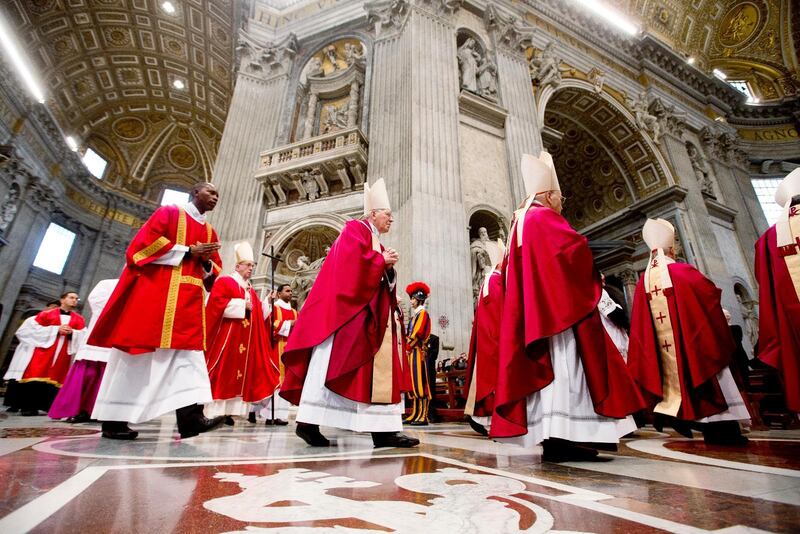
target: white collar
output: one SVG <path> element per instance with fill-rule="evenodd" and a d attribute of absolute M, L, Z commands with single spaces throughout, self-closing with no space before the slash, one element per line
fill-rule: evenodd
<path fill-rule="evenodd" d="M 276 306 L 286 310 L 292 310 L 291 304 L 287 302 L 282 299 L 278 299 L 274 301 L 274 302 Z"/>
<path fill-rule="evenodd" d="M 373 235 L 379 236 L 379 232 L 377 228 L 368 220 L 363 221 L 365 222 Z"/>
<path fill-rule="evenodd" d="M 235 270 L 230 276 L 234 279 L 241 288 L 246 290 L 250 287 L 249 281 L 245 281 L 241 275 L 237 272 Z"/>
<path fill-rule="evenodd" d="M 206 220 L 205 214 L 201 214 L 197 208 L 192 202 L 189 202 L 182 207 L 189 216 L 190 216 L 196 221 L 201 224 L 205 224 Z"/>
<path fill-rule="evenodd" d="M 424 304 L 417 307 L 412 310 L 414 316 L 418 315 L 420 311 L 424 310 L 425 308 Z"/>

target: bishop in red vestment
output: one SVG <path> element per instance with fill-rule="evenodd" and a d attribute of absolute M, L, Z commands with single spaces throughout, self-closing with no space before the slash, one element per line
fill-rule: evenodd
<path fill-rule="evenodd" d="M 504 295 L 503 278 L 500 264 L 491 273 L 487 274 L 478 296 L 470 341 L 466 383 L 470 385 L 464 414 L 471 417 L 470 422 L 471 427 L 482 435 L 488 435 L 487 429 L 491 424 L 491 416 L 494 409 L 494 398 L 497 379 L 500 321 L 502 316 Z"/>
<path fill-rule="evenodd" d="M 217 278 L 206 304 L 206 318 L 208 346 L 206 357 L 214 402 L 206 408 L 208 414 L 226 416 L 226 424 L 233 425 L 232 415 L 245 416 L 249 410 L 247 403 L 258 402 L 271 395 L 279 382 L 278 369 L 270 358 L 269 338 L 263 319 L 263 312 L 259 298 L 249 281 L 255 266 L 253 251 L 249 243 L 243 242 L 234 247 L 236 262 L 235 271 L 230 275 Z"/>
<path fill-rule="evenodd" d="M 396 274 L 393 267 L 399 257 L 396 251 L 384 248 L 379 241 L 379 235 L 388 232 L 393 221 L 385 184 L 381 178 L 371 188 L 365 183 L 364 219 L 349 221 L 333 244 L 299 316 L 283 356 L 285 374 L 279 395 L 298 406 L 296 433 L 310 445 L 327 446 L 330 442 L 319 432 L 319 424 L 357 431 L 371 431 L 375 446 L 411 447 L 419 444 L 418 440 L 401 435 L 403 406 L 402 393 L 407 384 L 403 377 L 402 346 L 402 326 L 396 324 L 394 312 L 398 307 L 395 294 Z"/>
<path fill-rule="evenodd" d="M 179 433 L 185 438 L 204 432 L 222 423 L 222 416 L 211 420 L 205 418 L 202 405 L 212 401 L 209 377 L 203 352 L 207 347 L 206 342 L 204 297 L 220 270 L 219 245 L 216 233 L 206 219 L 206 213 L 216 206 L 219 194 L 211 183 L 194 185 L 186 206 L 161 206 L 141 228 L 129 246 L 126 255 L 126 266 L 89 339 L 91 345 L 112 348 L 92 417 L 103 422 L 103 436 L 112 439 L 134 439 L 138 433 L 129 429 L 127 422 L 142 422 L 176 409 Z"/>
<path fill-rule="evenodd" d="M 576 232 L 560 214 L 563 200 L 551 157 L 543 151 L 539 158 L 523 155 L 522 169 L 529 197 L 515 214 L 511 232 L 505 272 L 505 294 L 501 324 L 497 382 L 490 436 L 526 446 L 543 442 L 544 460 L 555 461 L 595 458 L 597 450 L 579 443 L 617 443 L 620 437 L 636 429 L 631 414 L 643 407 L 642 399 L 627 370 L 622 356 L 604 329 L 597 307 L 603 290 L 587 240 Z"/>
<path fill-rule="evenodd" d="M 82 316 L 73 310 L 79 302 L 78 294 L 69 290 L 60 296 L 60 307 L 43 311 L 36 316 L 32 331 L 26 336 L 19 336 L 21 342 L 28 343 L 34 347 L 32 356 L 22 376 L 18 387 L 19 405 L 22 415 L 37 415 L 39 410 L 49 410 L 54 399 L 63 384 L 69 370 L 73 356 L 82 342 L 85 329 L 85 322 Z"/>
<path fill-rule="evenodd" d="M 784 178 L 776 192 L 775 200 L 783 209 L 777 223 L 768 229 L 759 239 L 756 244 L 755 276 L 759 284 L 759 333 L 757 357 L 765 363 L 780 370 L 783 378 L 787 407 L 796 413 L 800 413 L 800 169 L 796 169 Z"/>
<path fill-rule="evenodd" d="M 674 227 L 663 219 L 649 219 L 643 229 L 644 241 L 652 252 L 646 271 L 637 284 L 633 305 L 628 358 L 628 366 L 656 418 L 657 429 L 667 420 L 672 422 L 675 429 L 691 438 L 688 421 L 701 422 L 706 442 L 733 444 L 743 444 L 747 442 L 740 432 L 737 420 L 749 420 L 750 416 L 728 367 L 735 349 L 734 341 L 721 307 L 721 290 L 692 266 L 673 261 Z"/>

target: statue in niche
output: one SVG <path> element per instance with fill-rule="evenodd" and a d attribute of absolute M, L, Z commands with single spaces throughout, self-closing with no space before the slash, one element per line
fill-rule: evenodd
<path fill-rule="evenodd" d="M 336 49 L 334 45 L 330 45 L 325 48 L 324 52 L 325 56 L 328 60 L 332 66 L 334 72 L 341 69 L 338 63 L 339 58 Z"/>
<path fill-rule="evenodd" d="M 349 67 L 364 60 L 365 54 L 363 44 L 344 43 L 344 49 L 345 61 L 348 66 Z"/>
<path fill-rule="evenodd" d="M 758 339 L 759 319 L 755 309 L 755 302 L 751 300 L 745 301 L 744 297 L 738 293 L 735 293 L 739 305 L 743 320 L 743 329 L 744 333 L 748 338 L 754 347 Z"/>
<path fill-rule="evenodd" d="M 702 192 L 712 197 L 715 197 L 714 187 L 711 179 L 709 175 L 709 168 L 706 160 L 695 146 L 691 143 L 687 143 L 686 147 L 689 158 Z"/>
<path fill-rule="evenodd" d="M 478 237 L 472 241 L 470 247 L 472 274 L 473 298 L 477 299 L 486 275 L 492 271 L 502 258 L 504 248 L 500 243 L 490 240 L 486 227 L 480 227 L 478 231 Z"/>
<path fill-rule="evenodd" d="M 478 72 L 478 94 L 486 99 L 497 102 L 497 68 L 494 62 L 487 55 L 483 57 L 477 72 Z"/>
<path fill-rule="evenodd" d="M 562 82 L 562 73 L 569 69 L 564 69 L 560 66 L 561 60 L 556 57 L 554 49 L 554 42 L 552 41 L 545 46 L 538 56 L 532 56 L 529 63 L 530 76 L 536 83 L 540 87 L 552 86 L 555 88 Z"/>
<path fill-rule="evenodd" d="M 18 204 L 20 196 L 20 189 L 18 183 L 12 183 L 0 207 L 0 233 L 5 233 L 5 232 L 13 221 L 18 210 Z"/>
<path fill-rule="evenodd" d="M 319 185 L 314 176 L 311 172 L 305 171 L 302 176 L 301 182 L 306 193 L 307 199 L 311 201 L 315 200 L 319 195 L 320 189 Z"/>
<path fill-rule="evenodd" d="M 327 133 L 329 132 L 347 128 L 347 113 L 346 106 L 338 107 L 335 105 L 332 104 L 325 106 L 326 115 L 322 129 L 322 133 Z"/>
<path fill-rule="evenodd" d="M 460 88 L 478 94 L 478 67 L 481 56 L 477 49 L 477 45 L 474 39 L 470 37 L 466 39 L 462 45 L 457 49 L 457 57 L 459 66 L 460 78 Z"/>
<path fill-rule="evenodd" d="M 655 143 L 660 143 L 661 131 L 661 125 L 657 117 L 649 112 L 646 92 L 643 92 L 637 99 L 630 99 L 631 106 L 637 125 L 650 134 Z"/>
<path fill-rule="evenodd" d="M 312 262 L 308 256 L 302 254 L 296 261 L 296 273 L 290 284 L 293 291 L 293 297 L 297 299 L 298 308 L 302 306 L 308 295 L 327 255 L 331 251 L 329 246 L 325 248 L 325 254 Z"/>
<path fill-rule="evenodd" d="M 319 57 L 315 56 L 309 62 L 307 66 L 306 75 L 308 77 L 324 77 L 324 71 L 322 65 L 322 61 Z"/>
<path fill-rule="evenodd" d="M 330 251 L 331 247 L 327 246 L 324 251 L 324 255 L 319 258 L 315 260 L 309 265 L 308 270 L 311 271 L 319 271 L 323 263 Z"/>

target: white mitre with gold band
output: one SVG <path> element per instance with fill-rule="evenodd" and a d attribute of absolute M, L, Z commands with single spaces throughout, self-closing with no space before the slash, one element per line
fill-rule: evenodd
<path fill-rule="evenodd" d="M 653 260 L 656 260 L 658 265 L 665 267 L 661 270 L 661 288 L 673 287 L 666 265 L 675 261 L 666 256 L 664 251 L 674 246 L 675 230 L 672 224 L 662 218 L 658 219 L 648 219 L 643 227 L 642 234 L 644 240 L 651 254 L 645 273 L 644 285 L 647 289 L 650 285 L 650 270 L 654 267 Z M 653 258 L 652 252 L 657 252 Z"/>
<path fill-rule="evenodd" d="M 364 185 L 364 216 L 368 215 L 373 210 L 390 210 L 391 208 L 389 198 L 384 179 L 380 178 L 371 186 L 365 182 Z"/>
<path fill-rule="evenodd" d="M 515 212 L 517 239 L 517 245 L 521 247 L 524 221 L 520 221 L 527 212 L 534 200 L 536 195 L 550 191 L 561 191 L 552 157 L 548 152 L 542 149 L 538 158 L 528 154 L 523 154 L 521 161 L 521 171 L 527 197 L 524 207 Z"/>
<path fill-rule="evenodd" d="M 783 209 L 776 223 L 776 240 L 778 248 L 797 244 L 791 230 L 790 221 L 791 202 L 793 197 L 800 195 L 800 168 L 796 168 L 789 173 L 781 182 L 778 187 L 775 194 L 775 201 Z"/>
<path fill-rule="evenodd" d="M 241 242 L 234 245 L 235 264 L 246 262 L 251 262 L 255 263 L 254 254 L 252 247 L 249 242 L 245 241 L 246 242 Z"/>

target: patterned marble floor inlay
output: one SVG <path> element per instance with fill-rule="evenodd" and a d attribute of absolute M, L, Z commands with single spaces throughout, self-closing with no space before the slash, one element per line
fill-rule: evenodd
<path fill-rule="evenodd" d="M 0 533 L 34 532 L 283 533 L 375 533 L 392 532 L 429 534 L 627 532 L 727 533 L 796 532 L 800 521 L 800 437 L 794 431 L 759 432 L 748 449 L 707 446 L 699 439 L 688 439 L 641 429 L 633 439 L 624 440 L 617 453 L 602 453 L 605 462 L 542 463 L 540 448 L 529 450 L 498 444 L 477 435 L 464 424 L 435 425 L 407 430 L 423 442 L 417 450 L 373 449 L 369 435 L 322 429 L 335 443 L 328 449 L 311 448 L 294 435 L 293 427 L 271 428 L 236 420 L 238 424 L 185 440 L 178 439 L 173 416 L 135 427 L 141 436 L 131 443 L 101 439 L 98 424 L 72 425 L 39 418 L 0 417 L 0 476 L 5 481 L 0 510 Z"/>

